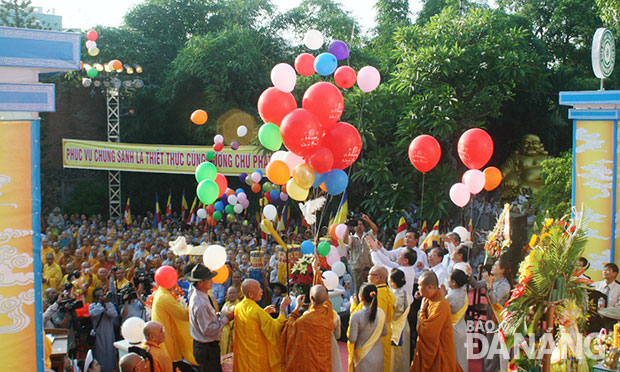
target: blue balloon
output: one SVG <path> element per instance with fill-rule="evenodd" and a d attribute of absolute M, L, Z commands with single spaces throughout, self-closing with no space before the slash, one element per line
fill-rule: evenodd
<path fill-rule="evenodd" d="M 245 192 L 244 189 L 240 188 L 239 188 L 237 189 L 236 190 L 236 195 L 240 195 L 238 194 L 243 193 Z M 244 177 L 244 181 L 245 183 L 245 179 Z"/>
<path fill-rule="evenodd" d="M 260 177 L 263 177 L 263 173 L 262 170 L 258 169 L 257 169 L 254 171 L 258 173 L 262 176 Z"/>
<path fill-rule="evenodd" d="M 279 200 L 280 194 L 278 190 L 271 190 L 270 193 L 271 198 L 274 200 Z"/>
<path fill-rule="evenodd" d="M 328 193 L 332 195 L 337 195 L 345 191 L 348 185 L 348 178 L 347 173 L 340 169 L 334 169 L 327 173 L 326 172 L 325 181 L 325 187 Z"/>
<path fill-rule="evenodd" d="M 315 179 L 313 184 L 312 187 L 318 188 L 324 181 L 326 173 L 317 173 L 319 172 L 315 173 Z"/>
<path fill-rule="evenodd" d="M 317 73 L 322 76 L 326 76 L 331 75 L 335 71 L 338 66 L 338 63 L 336 58 L 333 54 L 329 53 L 322 53 L 315 58 L 314 66 Z"/>
<path fill-rule="evenodd" d="M 224 205 L 221 201 L 217 201 L 216 203 L 215 201 L 214 207 L 216 211 L 220 211 L 220 212 L 224 209 Z"/>
<path fill-rule="evenodd" d="M 220 199 L 220 200 L 223 204 L 224 206 L 228 205 L 228 201 L 227 199 L 228 197 L 225 193 Z"/>
<path fill-rule="evenodd" d="M 301 243 L 301 250 L 303 254 L 313 254 L 315 249 L 315 247 L 314 245 L 311 241 L 307 240 L 306 240 Z"/>

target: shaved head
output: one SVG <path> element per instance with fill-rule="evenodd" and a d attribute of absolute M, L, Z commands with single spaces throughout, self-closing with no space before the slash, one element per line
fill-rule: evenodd
<path fill-rule="evenodd" d="M 253 279 L 245 279 L 241 285 L 241 289 L 245 297 L 249 298 L 256 301 L 260 301 L 262 297 L 262 290 L 259 282 Z"/>
<path fill-rule="evenodd" d="M 119 364 L 121 372 L 127 372 L 134 371 L 135 367 L 142 361 L 142 359 L 138 354 L 134 353 L 129 353 L 125 355 L 120 359 Z"/>
<path fill-rule="evenodd" d="M 428 286 L 436 288 L 440 287 L 439 286 L 438 279 L 435 273 L 434 272 L 429 270 L 422 273 L 419 279 L 419 281 L 420 285 L 424 286 Z"/>
<path fill-rule="evenodd" d="M 165 341 L 165 331 L 163 326 L 160 322 L 156 321 L 150 321 L 145 324 L 143 329 L 143 333 L 147 341 L 153 342 L 159 345 L 160 344 Z"/>
<path fill-rule="evenodd" d="M 311 288 L 310 293 L 310 297 L 313 302 L 318 305 L 319 305 L 325 302 L 329 297 L 327 290 L 323 285 L 316 285 Z"/>
<path fill-rule="evenodd" d="M 369 274 L 369 281 L 373 284 L 377 285 L 379 284 L 383 284 L 387 283 L 388 276 L 389 274 L 387 269 L 383 266 L 374 266 L 370 269 Z"/>

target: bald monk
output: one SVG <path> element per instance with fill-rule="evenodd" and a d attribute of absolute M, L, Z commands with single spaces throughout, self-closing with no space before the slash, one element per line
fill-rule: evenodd
<path fill-rule="evenodd" d="M 131 352 L 122 357 L 119 362 L 120 372 L 147 372 L 148 370 L 147 368 L 148 364 L 145 359 L 144 359 L 139 355 L 135 353 Z"/>
<path fill-rule="evenodd" d="M 390 372 L 391 368 L 391 359 L 392 317 L 395 305 L 395 297 L 392 291 L 387 287 L 388 271 L 384 266 L 373 266 L 370 270 L 368 276 L 368 281 L 377 287 L 377 301 L 378 306 L 385 313 L 388 332 L 386 336 L 381 337 L 381 341 L 384 354 L 384 372 Z M 353 297 L 351 304 L 351 315 L 363 308 L 363 304 Z M 354 345 L 348 342 L 349 354 L 349 370 L 352 372 L 351 368 L 354 351 Z"/>
<path fill-rule="evenodd" d="M 419 294 L 424 298 L 418 314 L 417 330 L 418 334 L 416 347 L 410 372 L 463 372 L 456 360 L 451 315 L 451 308 L 449 303 L 445 298 L 440 288 L 436 274 L 432 271 L 426 271 L 419 277 Z"/>
<path fill-rule="evenodd" d="M 282 335 L 283 371 L 292 372 L 314 371 L 319 372 L 332 372 L 332 351 L 330 347 L 332 340 L 332 333 L 335 327 L 332 305 L 326 288 L 323 284 L 318 258 L 314 257 L 312 263 L 314 274 L 313 286 L 310 290 L 310 308 L 300 317 L 299 311 L 306 297 L 302 295 L 296 299 L 296 307 L 287 320 Z"/>
<path fill-rule="evenodd" d="M 251 279 L 246 279 L 240 286 L 245 298 L 235 307 L 234 312 L 235 325 L 234 329 L 233 360 L 233 371 L 238 372 L 279 372 L 281 368 L 281 331 L 286 319 L 284 313 L 292 300 L 287 296 L 280 305 L 280 312 L 277 318 L 273 319 L 270 314 L 275 313 L 275 306 L 271 305 L 263 309 L 256 303 L 261 300 L 263 292 L 258 281 Z"/>

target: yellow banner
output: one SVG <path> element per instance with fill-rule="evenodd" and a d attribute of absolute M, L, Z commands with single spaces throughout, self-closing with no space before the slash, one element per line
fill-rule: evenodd
<path fill-rule="evenodd" d="M 164 173 L 193 174 L 197 166 L 207 160 L 206 154 L 214 149 L 210 146 L 183 146 L 148 144 L 137 144 L 117 143 L 98 141 L 63 139 L 63 167 L 68 168 L 97 169 L 141 172 Z M 233 150 L 229 147 L 215 153 L 215 157 L 212 161 L 220 173 L 227 176 L 235 176 L 245 172 L 249 174 L 258 169 L 263 171 L 269 160 L 270 156 L 261 154 L 257 146 L 242 146 L 237 150 Z"/>
<path fill-rule="evenodd" d="M 41 371 L 42 347 L 38 347 L 37 343 L 43 340 L 40 326 L 42 321 L 40 282 L 40 241 L 38 234 L 33 237 L 33 230 L 38 230 L 32 223 L 40 221 L 40 210 L 35 195 L 39 193 L 38 174 L 38 152 L 32 153 L 31 132 L 38 137 L 38 122 L 0 122 L 0 189 L 0 339 L 2 343 L 0 350 L 1 371 Z M 35 294 L 35 279 L 39 290 Z"/>

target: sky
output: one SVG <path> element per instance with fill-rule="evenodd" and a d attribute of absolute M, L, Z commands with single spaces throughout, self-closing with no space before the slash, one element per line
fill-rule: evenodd
<path fill-rule="evenodd" d="M 38 6 L 42 7 L 45 13 L 48 9 L 54 9 L 55 14 L 63 17 L 63 28 L 79 28 L 86 30 L 96 25 L 111 26 L 119 26 L 125 13 L 135 5 L 143 2 L 145 0 L 106 0 L 102 1 L 84 0 L 32 0 L 32 6 Z M 373 6 L 376 0 L 339 0 L 345 10 L 350 11 L 360 22 L 366 29 L 371 28 L 374 24 L 374 13 Z M 272 0 L 274 4 L 284 11 L 298 5 L 302 0 Z M 421 8 L 421 0 L 410 0 L 410 8 L 413 13 L 418 12 Z"/>

